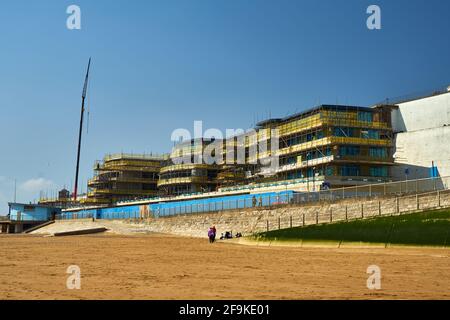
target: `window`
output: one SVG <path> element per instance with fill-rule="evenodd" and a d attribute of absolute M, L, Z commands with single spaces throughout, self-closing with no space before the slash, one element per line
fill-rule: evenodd
<path fill-rule="evenodd" d="M 332 167 L 327 167 L 326 170 L 326 174 L 327 176 L 331 176 L 334 175 L 334 168 Z"/>
<path fill-rule="evenodd" d="M 339 152 L 340 156 L 355 156 L 360 154 L 360 147 L 358 146 L 342 146 L 339 148 Z"/>
<path fill-rule="evenodd" d="M 346 166 L 342 166 L 341 169 L 341 175 L 344 176 L 359 176 L 360 174 L 360 170 L 359 166 L 352 165 L 348 165 Z"/>
<path fill-rule="evenodd" d="M 294 172 L 289 172 L 287 176 L 288 180 L 303 178 L 302 177 L 301 171 L 292 171 Z"/>
<path fill-rule="evenodd" d="M 371 167 L 370 170 L 370 176 L 375 177 L 387 177 L 388 175 L 388 168 L 386 167 Z"/>
<path fill-rule="evenodd" d="M 379 131 L 373 130 L 362 130 L 361 133 L 361 137 L 365 139 L 380 139 L 380 136 Z"/>
<path fill-rule="evenodd" d="M 335 127 L 334 130 L 334 136 L 341 137 L 352 137 L 353 135 L 353 128 L 343 127 Z"/>
<path fill-rule="evenodd" d="M 369 112 L 358 112 L 358 121 L 371 122 L 373 122 L 373 113 Z"/>
<path fill-rule="evenodd" d="M 387 158 L 387 149 L 385 148 L 376 147 L 372 147 L 369 149 L 369 153 L 370 157 L 379 158 Z"/>

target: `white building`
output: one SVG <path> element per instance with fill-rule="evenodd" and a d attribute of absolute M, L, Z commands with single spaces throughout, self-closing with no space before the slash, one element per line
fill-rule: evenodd
<path fill-rule="evenodd" d="M 432 166 L 435 165 L 434 173 L 441 177 L 446 176 L 450 176 L 450 86 L 447 90 L 422 98 L 396 103 L 397 107 L 393 107 L 392 114 L 392 125 L 395 138 L 394 158 L 397 165 L 393 168 L 391 174 L 395 180 L 426 178 L 431 177 L 433 173 Z"/>

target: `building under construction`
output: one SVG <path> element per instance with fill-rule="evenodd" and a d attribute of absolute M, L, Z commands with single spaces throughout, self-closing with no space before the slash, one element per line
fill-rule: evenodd
<path fill-rule="evenodd" d="M 271 140 L 270 133 L 272 129 L 276 129 L 279 141 L 279 148 L 274 152 L 270 150 L 262 154 L 258 152 L 258 159 L 276 155 L 279 159 L 279 165 L 275 172 L 270 172 L 261 167 L 258 174 L 274 174 L 277 181 L 299 179 L 305 181 L 307 189 L 316 188 L 316 183 L 336 187 L 387 181 L 390 176 L 389 171 L 394 162 L 392 157 L 393 137 L 389 107 L 385 106 L 373 108 L 333 105 L 323 105 L 313 109 L 281 119 L 272 119 L 258 124 L 258 131 L 267 130 L 267 135 Z"/>
<path fill-rule="evenodd" d="M 390 179 L 390 168 L 393 164 L 393 135 L 391 125 L 391 107 L 381 106 L 374 108 L 334 105 L 320 105 L 322 106 L 281 119 L 271 119 L 259 123 L 253 132 L 222 140 L 191 140 L 176 145 L 171 155 L 170 163 L 162 168 L 158 187 L 164 190 L 165 195 L 212 191 L 218 187 L 267 182 L 277 182 L 289 180 L 298 180 L 300 190 L 310 191 L 322 188 L 384 182 Z M 216 157 L 214 164 L 208 164 L 203 159 L 208 154 Z M 237 161 L 239 152 L 244 152 L 244 162 Z M 276 157 L 278 162 L 277 166 L 268 166 Z M 276 145 L 274 139 L 278 140 Z"/>
<path fill-rule="evenodd" d="M 306 192 L 383 183 L 397 180 L 447 176 L 450 171 L 447 148 L 442 147 L 448 139 L 450 125 L 448 115 L 450 88 L 417 98 L 409 97 L 394 104 L 381 103 L 369 108 L 343 105 L 323 105 L 283 118 L 271 119 L 258 123 L 254 130 L 223 139 L 197 139 L 179 142 L 175 145 L 170 155 L 164 156 L 129 155 L 123 154 L 108 156 L 101 162 L 96 162 L 94 167 L 95 177 L 88 182 L 89 192 L 74 201 L 67 190 L 62 190 L 57 199 L 41 199 L 40 203 L 64 208 L 82 205 L 110 205 L 125 200 L 138 200 L 162 203 L 201 197 L 208 198 L 248 194 L 260 194 L 274 192 Z M 207 155 L 215 158 L 213 162 L 206 161 Z M 417 149 L 417 140 L 423 148 Z M 267 164 L 276 160 L 276 166 Z"/>
<path fill-rule="evenodd" d="M 175 145 L 169 158 L 161 169 L 158 183 L 158 187 L 161 191 L 161 195 L 173 195 L 188 194 L 200 192 L 208 192 L 216 190 L 217 186 L 217 177 L 219 169 L 219 164 L 208 164 L 203 161 L 203 155 L 206 147 L 215 141 L 208 139 L 191 139 L 193 140 L 184 141 Z"/>
<path fill-rule="evenodd" d="M 248 187 L 255 188 L 268 184 L 273 187 L 288 181 L 293 191 L 316 191 L 320 189 L 385 182 L 391 180 L 390 167 L 394 164 L 393 153 L 393 134 L 391 124 L 391 106 L 381 106 L 370 108 L 336 105 L 321 105 L 321 106 L 281 119 L 271 119 L 258 123 L 253 131 L 222 140 L 218 139 L 194 139 L 181 142 L 175 145 L 170 155 L 162 156 L 121 154 L 109 155 L 94 164 L 94 177 L 88 181 L 88 194 L 78 200 L 85 205 L 109 205 L 118 201 L 189 194 L 238 189 Z M 277 159 L 277 166 L 267 166 L 273 159 Z M 204 159 L 208 155 L 214 158 L 214 162 Z"/>
<path fill-rule="evenodd" d="M 164 162 L 167 160 L 168 156 L 141 155 L 127 154 L 115 154 L 105 156 L 103 161 L 97 161 L 94 165 L 95 176 L 88 181 L 88 190 L 87 198 L 80 201 L 90 204 L 109 204 L 120 200 L 141 198 L 158 196 L 158 189 L 157 185 L 161 168 Z"/>

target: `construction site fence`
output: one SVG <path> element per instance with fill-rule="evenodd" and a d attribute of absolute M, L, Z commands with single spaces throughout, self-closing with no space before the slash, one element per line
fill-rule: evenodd
<path fill-rule="evenodd" d="M 155 217 L 162 217 L 178 215 L 201 213 L 213 212 L 229 210 L 248 209 L 266 207 L 281 207 L 291 205 L 301 205 L 326 201 L 330 202 L 354 198 L 364 198 L 383 197 L 395 195 L 398 196 L 412 194 L 418 194 L 432 191 L 445 190 L 449 189 L 450 183 L 450 177 L 443 178 L 435 178 L 367 185 L 363 186 L 347 187 L 339 189 L 321 190 L 310 192 L 297 193 L 288 191 L 275 194 L 261 195 L 257 194 L 238 197 L 223 198 L 216 200 L 214 198 L 210 199 L 168 204 L 163 207 L 154 206 L 152 213 Z"/>
<path fill-rule="evenodd" d="M 92 218 L 113 220 L 118 219 L 144 219 L 151 216 L 155 218 L 191 214 L 195 214 L 233 210 L 266 208 L 275 208 L 335 201 L 349 199 L 363 199 L 367 200 L 385 197 L 407 197 L 448 190 L 450 183 L 450 177 L 435 178 L 414 180 L 350 187 L 312 192 L 298 193 L 291 191 L 263 194 L 253 194 L 215 198 L 202 199 L 186 201 L 153 204 L 149 205 L 149 210 L 142 212 L 139 206 L 128 206 L 112 208 L 102 208 L 63 213 L 60 219 L 88 219 Z"/>

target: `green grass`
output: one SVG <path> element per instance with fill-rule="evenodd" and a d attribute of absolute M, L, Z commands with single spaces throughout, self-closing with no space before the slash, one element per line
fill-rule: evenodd
<path fill-rule="evenodd" d="M 437 210 L 399 216 L 379 217 L 370 219 L 336 223 L 332 224 L 317 225 L 288 229 L 271 231 L 255 235 L 253 238 L 264 241 L 306 241 L 319 242 L 334 241 L 353 242 L 382 243 L 412 245 L 443 246 L 450 246 L 450 210 Z"/>

